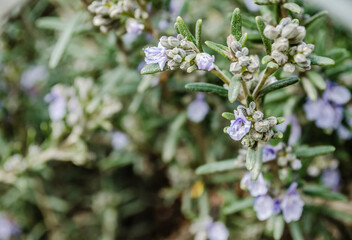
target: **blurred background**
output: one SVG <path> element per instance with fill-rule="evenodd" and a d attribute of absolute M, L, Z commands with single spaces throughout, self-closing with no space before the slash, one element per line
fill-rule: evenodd
<path fill-rule="evenodd" d="M 155 36 L 174 35 L 173 23 L 179 14 L 192 28 L 199 17 L 203 19 L 203 39 L 225 44 L 232 11 L 237 7 L 241 8 L 245 28 L 253 34 L 249 42 L 250 51 L 264 55 L 257 32 L 251 29 L 256 15 L 266 14 L 265 9 L 246 0 L 199 1 L 193 0 L 163 0 L 141 1 L 150 20 L 145 32 L 136 36 L 120 29 L 103 33 L 92 23 L 92 16 L 87 9 L 91 1 L 49 0 L 0 0 L 0 228 L 0 239 L 88 239 L 180 239 L 195 239 L 190 230 L 192 223 L 206 211 L 216 219 L 221 219 L 230 231 L 230 239 L 272 239 L 266 233 L 265 223 L 257 220 L 249 202 L 243 202 L 238 209 L 224 210 L 228 203 L 236 203 L 249 194 L 238 187 L 244 171 L 239 170 L 218 174 L 199 176 L 195 174 L 195 169 L 202 164 L 236 157 L 241 146 L 222 132 L 228 121 L 220 117 L 223 111 L 233 112 L 234 105 L 215 95 L 203 95 L 187 92 L 184 87 L 186 83 L 198 81 L 220 83 L 216 77 L 202 72 L 188 74 L 178 71 L 142 76 L 138 73 L 144 64 L 143 47 L 155 45 L 158 41 Z M 306 98 L 305 89 L 298 85 L 288 91 L 292 98 L 285 93 L 266 98 L 266 114 L 277 116 L 296 114 L 301 131 L 300 144 L 332 144 L 338 150 L 322 159 L 310 159 L 309 163 L 322 161 L 321 168 L 334 160 L 338 159 L 339 191 L 347 197 L 343 203 L 319 201 L 315 206 L 308 206 L 301 222 L 306 239 L 352 239 L 352 189 L 351 140 L 343 138 L 335 131 L 320 128 L 306 118 L 302 107 Z M 317 54 L 334 58 L 337 66 L 316 71 L 350 89 L 352 84 L 351 38 L 352 26 L 352 2 L 347 0 L 294 1 L 306 7 L 303 14 L 312 15 L 325 9 L 330 13 L 307 29 L 307 41 L 315 44 Z M 303 181 L 325 184 L 319 176 L 302 175 Z M 227 68 L 229 64 L 216 54 L 217 65 Z M 344 109 L 346 115 L 352 117 L 352 108 L 347 104 Z M 286 228 L 282 239 L 292 239 Z M 328 204 L 329 208 L 322 212 L 322 204 Z"/>

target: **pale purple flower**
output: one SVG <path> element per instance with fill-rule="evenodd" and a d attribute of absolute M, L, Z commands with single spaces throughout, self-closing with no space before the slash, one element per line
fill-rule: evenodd
<path fill-rule="evenodd" d="M 283 214 L 284 220 L 288 223 L 294 221 L 298 221 L 300 218 L 302 214 L 304 203 L 301 199 L 299 194 L 296 192 L 297 184 L 296 182 L 293 182 L 287 190 L 283 199 L 281 203 L 281 207 Z"/>
<path fill-rule="evenodd" d="M 246 188 L 247 188 L 250 193 L 253 197 L 255 197 L 266 194 L 268 192 L 267 183 L 264 178 L 262 174 L 260 173 L 257 180 L 252 182 L 250 172 L 249 172 L 242 178 L 241 183 L 241 187 Z"/>
<path fill-rule="evenodd" d="M 347 140 L 351 139 L 352 137 L 351 131 L 342 125 L 340 125 L 337 130 L 338 135 L 340 139 Z"/>
<path fill-rule="evenodd" d="M 308 100 L 304 105 L 303 107 L 306 114 L 307 119 L 310 120 L 315 120 L 319 118 L 321 109 L 324 104 L 324 102 L 322 99 L 318 99 L 315 101 L 311 101 L 309 98 Z"/>
<path fill-rule="evenodd" d="M 207 231 L 208 232 L 208 236 L 209 240 L 227 240 L 229 236 L 229 232 L 225 225 L 221 222 L 215 222 L 211 224 L 210 223 L 210 227 L 209 225 Z"/>
<path fill-rule="evenodd" d="M 128 18 L 126 22 L 126 30 L 127 32 L 132 34 L 139 35 L 141 34 L 144 28 L 144 25 L 140 23 L 135 19 L 131 18 Z"/>
<path fill-rule="evenodd" d="M 337 106 L 339 105 L 334 106 L 331 104 L 326 102 L 322 107 L 320 110 L 320 115 L 316 121 L 316 125 L 321 128 L 326 129 L 337 129 L 341 124 L 343 117 L 343 110 L 342 106 Z"/>
<path fill-rule="evenodd" d="M 322 174 L 321 179 L 323 185 L 334 191 L 338 191 L 340 185 L 341 179 L 340 173 L 338 169 L 337 168 L 333 169 L 331 168 L 327 168 L 329 169 L 325 169 Z"/>
<path fill-rule="evenodd" d="M 168 60 L 166 52 L 166 48 L 162 47 L 160 43 L 159 43 L 158 47 L 151 47 L 144 49 L 145 55 L 146 55 L 145 60 L 147 64 L 158 63 L 161 70 L 164 70 L 165 65 Z"/>
<path fill-rule="evenodd" d="M 266 144 L 263 149 L 263 156 L 262 160 L 263 162 L 267 162 L 275 159 L 277 154 L 277 150 L 278 150 L 276 146 L 273 146 L 269 144 Z"/>
<path fill-rule="evenodd" d="M 263 195 L 256 198 L 255 198 L 253 207 L 256 212 L 257 218 L 261 221 L 265 220 L 271 217 L 274 213 L 274 200 L 268 195 Z"/>
<path fill-rule="evenodd" d="M 256 12 L 260 10 L 260 6 L 256 4 L 255 4 L 253 0 L 244 0 L 244 2 L 249 11 L 254 12 Z"/>
<path fill-rule="evenodd" d="M 284 122 L 280 124 L 275 126 L 276 129 L 281 132 L 285 132 L 286 129 L 289 123 L 291 125 L 291 129 L 290 136 L 288 141 L 288 145 L 293 146 L 291 145 L 295 145 L 298 141 L 300 139 L 302 130 L 298 120 L 296 116 L 295 115 L 291 115 L 289 116 L 285 116 L 285 120 Z"/>
<path fill-rule="evenodd" d="M 209 111 L 209 105 L 205 102 L 204 98 L 204 94 L 200 93 L 199 93 L 194 101 L 189 104 L 187 109 L 187 113 L 188 117 L 192 122 L 196 122 L 197 123 L 202 121 L 205 117 Z"/>
<path fill-rule="evenodd" d="M 168 21 L 165 19 L 161 19 L 158 24 L 158 26 L 159 30 L 163 30 L 162 31 L 168 28 L 170 24 L 169 21 Z"/>
<path fill-rule="evenodd" d="M 45 96 L 45 101 L 49 103 L 49 115 L 51 120 L 54 121 L 58 121 L 63 119 L 66 114 L 66 99 L 62 91 L 64 91 L 63 90 L 60 85 L 55 85 L 51 90 L 51 92 Z"/>
<path fill-rule="evenodd" d="M 275 198 L 274 200 L 273 213 L 275 214 L 279 214 L 281 211 L 281 206 L 280 208 L 281 202 L 279 199 Z"/>
<path fill-rule="evenodd" d="M 115 150 L 120 150 L 124 148 L 128 145 L 129 141 L 129 136 L 124 133 L 120 131 L 114 131 L 112 135 L 112 145 Z"/>
<path fill-rule="evenodd" d="M 213 223 L 213 219 L 211 217 L 207 216 L 200 219 L 199 219 L 193 223 L 192 224 L 190 228 L 190 232 L 195 235 L 195 240 L 206 240 L 207 238 L 207 230 L 209 226 Z"/>
<path fill-rule="evenodd" d="M 138 35 L 131 33 L 125 33 L 122 37 L 122 39 L 125 45 L 131 47 L 133 42 L 137 39 Z"/>
<path fill-rule="evenodd" d="M 20 82 L 23 87 L 28 90 L 33 88 L 38 82 L 47 78 L 49 74 L 47 69 L 45 66 L 37 65 L 39 66 L 35 66 L 31 67 L 24 72 L 22 73 L 21 77 Z"/>
<path fill-rule="evenodd" d="M 228 127 L 227 132 L 231 138 L 237 141 L 241 140 L 249 131 L 251 127 L 251 123 L 244 115 L 242 111 L 236 112 L 238 111 L 234 111 L 236 119 L 237 120 L 231 120 L 231 124 L 229 128 Z"/>
<path fill-rule="evenodd" d="M 196 56 L 195 62 L 196 62 L 198 69 L 203 70 L 209 71 L 213 70 L 215 66 L 214 64 L 215 58 L 213 54 L 212 56 L 207 53 L 198 53 Z"/>
<path fill-rule="evenodd" d="M 0 214 L 0 240 L 7 240 L 17 236 L 20 234 L 20 230 L 17 225 L 2 214 Z"/>
<path fill-rule="evenodd" d="M 185 1 L 186 0 L 171 0 L 169 5 L 172 17 L 174 18 L 178 16 L 184 5 Z"/>
<path fill-rule="evenodd" d="M 350 101 L 351 97 L 351 95 L 350 91 L 346 88 L 335 83 L 328 81 L 326 81 L 327 85 L 327 87 L 325 91 L 324 90 L 323 98 L 332 102 L 336 104 L 342 105 L 345 104 Z"/>

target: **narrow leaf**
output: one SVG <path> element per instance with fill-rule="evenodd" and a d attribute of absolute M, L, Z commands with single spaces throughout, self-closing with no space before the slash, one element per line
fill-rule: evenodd
<path fill-rule="evenodd" d="M 180 31 L 180 35 L 181 34 L 185 37 L 190 41 L 192 41 L 196 46 L 196 41 L 194 36 L 193 35 L 189 30 L 182 18 L 179 16 L 178 16 L 176 21 L 177 23 L 178 30 Z"/>
<path fill-rule="evenodd" d="M 162 71 L 157 63 L 153 63 L 155 64 L 148 64 L 144 66 L 141 70 L 141 74 L 144 75 L 149 74 L 153 74 L 159 72 L 161 72 Z"/>
<path fill-rule="evenodd" d="M 235 120 L 236 119 L 234 114 L 229 112 L 224 112 L 223 114 L 222 112 L 222 117 L 224 117 L 226 119 L 232 121 L 230 120 Z"/>
<path fill-rule="evenodd" d="M 302 80 L 302 84 L 304 89 L 308 96 L 312 101 L 316 101 L 318 97 L 318 93 L 316 88 L 315 87 L 307 78 L 303 77 Z"/>
<path fill-rule="evenodd" d="M 203 52 L 202 43 L 201 35 L 202 29 L 202 19 L 198 19 L 196 23 L 195 33 L 196 37 L 196 45 L 200 52 Z"/>
<path fill-rule="evenodd" d="M 265 37 L 263 32 L 266 26 L 263 20 L 259 15 L 258 17 L 257 15 L 256 20 L 257 27 L 261 36 L 261 38 L 263 42 L 266 52 L 267 55 L 271 55 L 271 43 L 270 39 L 269 39 Z"/>
<path fill-rule="evenodd" d="M 253 203 L 253 198 L 249 197 L 247 198 L 232 202 L 231 203 L 230 205 L 224 207 L 223 212 L 226 215 L 233 214 L 242 210 L 248 208 L 252 207 Z"/>
<path fill-rule="evenodd" d="M 174 25 L 174 28 L 177 34 L 181 34 L 180 30 L 179 29 L 177 21 Z"/>
<path fill-rule="evenodd" d="M 317 156 L 321 155 L 325 155 L 329 153 L 331 153 L 335 151 L 335 147 L 331 145 L 322 145 L 324 146 L 309 147 L 305 146 L 297 148 L 294 151 L 295 155 L 299 158 L 305 158 Z"/>
<path fill-rule="evenodd" d="M 229 59 L 228 52 L 229 52 L 228 47 L 221 44 L 215 43 L 216 42 L 206 41 L 205 43 L 208 47 L 222 55 L 224 57 Z"/>
<path fill-rule="evenodd" d="M 247 153 L 246 162 L 246 166 L 247 170 L 251 171 L 252 170 L 253 170 L 256 160 L 256 149 L 252 148 L 248 148 Z"/>
<path fill-rule="evenodd" d="M 348 198 L 344 195 L 340 193 L 336 192 L 334 192 L 324 186 L 316 185 L 306 185 L 302 190 L 304 194 L 309 195 L 315 197 L 319 197 L 325 199 L 331 200 L 335 200 L 346 201 L 347 199 Z"/>
<path fill-rule="evenodd" d="M 292 240 L 304 240 L 304 239 L 301 229 L 299 225 L 299 222 L 291 222 L 289 225 L 290 230 L 292 238 L 294 239 Z"/>
<path fill-rule="evenodd" d="M 260 90 L 258 94 L 258 98 L 259 98 L 266 95 L 267 94 L 273 91 L 289 86 L 298 82 L 299 80 L 299 78 L 297 77 L 292 77 L 281 80 L 278 80 L 278 81 L 267 86 Z"/>
<path fill-rule="evenodd" d="M 274 223 L 274 227 L 273 236 L 275 240 L 280 240 L 283 234 L 284 230 L 285 223 L 283 217 L 281 215 L 277 215 L 276 217 L 275 215 Z"/>
<path fill-rule="evenodd" d="M 229 160 L 226 160 L 215 162 L 205 164 L 201 166 L 196 169 L 196 173 L 197 175 L 210 174 L 214 173 L 227 171 L 240 168 L 240 166 L 236 164 L 235 160 L 233 159 Z"/>
<path fill-rule="evenodd" d="M 239 8 L 236 8 L 233 13 L 232 15 L 231 24 L 231 34 L 235 36 L 237 41 L 239 41 L 241 39 L 242 35 L 242 24 L 241 13 Z"/>
<path fill-rule="evenodd" d="M 307 27 L 317 20 L 324 16 L 328 14 L 328 12 L 327 11 L 323 11 L 321 12 L 320 12 L 314 15 L 305 21 L 303 25 L 305 25 L 305 27 Z"/>
<path fill-rule="evenodd" d="M 321 75 L 314 71 L 311 71 L 307 73 L 308 76 L 310 80 L 317 88 L 321 90 L 325 90 L 326 88 L 326 83 L 325 81 Z"/>
<path fill-rule="evenodd" d="M 185 85 L 186 90 L 195 91 L 210 93 L 213 93 L 218 95 L 227 97 L 228 95 L 228 90 L 220 86 L 214 84 L 204 83 L 189 83 Z"/>
<path fill-rule="evenodd" d="M 336 66 L 332 68 L 330 68 L 325 72 L 328 76 L 337 75 L 341 73 L 348 72 L 352 71 L 352 64 L 345 64 L 347 65 L 342 65 Z"/>
<path fill-rule="evenodd" d="M 50 57 L 49 63 L 49 67 L 53 69 L 57 66 L 64 53 L 71 38 L 74 32 L 75 27 L 78 22 L 79 19 L 81 14 L 77 14 L 73 19 L 67 26 L 65 29 L 61 34 L 61 35 L 58 40 Z"/>
<path fill-rule="evenodd" d="M 304 11 L 303 10 L 300 6 L 295 3 L 294 3 L 290 2 L 292 3 L 287 3 L 283 4 L 283 7 L 288 10 L 294 13 L 300 14 Z"/>
<path fill-rule="evenodd" d="M 327 57 L 319 56 L 308 56 L 307 58 L 311 60 L 311 64 L 315 65 L 326 66 L 334 65 L 335 63 L 336 62 L 332 59 Z"/>
<path fill-rule="evenodd" d="M 241 43 L 242 47 L 244 47 L 246 42 L 248 38 L 248 34 L 246 33 L 244 33 L 240 39 L 239 42 Z"/>
<path fill-rule="evenodd" d="M 241 88 L 241 77 L 236 75 L 231 80 L 229 86 L 228 95 L 228 99 L 232 104 L 235 100 L 236 101 L 237 98 Z"/>
<path fill-rule="evenodd" d="M 267 0 L 254 0 L 254 3 L 258 5 L 270 5 L 274 4 L 273 1 Z"/>
<path fill-rule="evenodd" d="M 257 147 L 256 156 L 256 160 L 253 168 L 251 172 L 251 180 L 254 181 L 258 178 L 261 172 L 262 166 L 262 162 L 263 146 L 259 146 Z"/>

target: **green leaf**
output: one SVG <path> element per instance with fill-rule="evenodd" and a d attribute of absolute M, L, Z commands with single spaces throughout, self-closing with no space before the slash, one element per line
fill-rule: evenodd
<path fill-rule="evenodd" d="M 244 47 L 248 37 L 248 34 L 246 33 L 244 33 L 240 39 L 239 42 L 240 42 L 242 47 Z"/>
<path fill-rule="evenodd" d="M 300 6 L 295 3 L 294 3 L 290 2 L 292 3 L 287 3 L 283 4 L 283 7 L 288 10 L 294 13 L 300 14 L 304 11 L 303 10 Z"/>
<path fill-rule="evenodd" d="M 223 214 L 226 215 L 233 214 L 242 210 L 245 209 L 252 207 L 253 203 L 253 198 L 249 197 L 248 198 L 242 199 L 232 202 L 227 206 L 225 206 L 223 210 Z"/>
<path fill-rule="evenodd" d="M 228 99 L 231 103 L 235 102 L 241 89 L 241 77 L 237 75 L 236 74 L 233 78 L 232 76 L 229 86 L 228 95 Z"/>
<path fill-rule="evenodd" d="M 234 114 L 229 112 L 224 112 L 223 114 L 222 112 L 222 117 L 224 117 L 226 119 L 232 121 L 230 120 L 235 120 L 236 119 Z"/>
<path fill-rule="evenodd" d="M 284 79 L 283 79 L 269 85 L 260 90 L 258 94 L 258 99 L 273 91 L 289 86 L 298 82 L 299 80 L 299 78 L 297 77 L 292 77 Z"/>
<path fill-rule="evenodd" d="M 254 181 L 258 178 L 261 172 L 262 166 L 262 160 L 263 150 L 263 146 L 259 146 L 257 147 L 256 156 L 256 160 L 253 168 L 251 172 L 251 180 Z"/>
<path fill-rule="evenodd" d="M 183 17 L 178 16 L 176 21 L 178 30 L 179 30 L 180 34 L 181 34 L 196 45 L 197 44 L 195 38 L 191 32 L 190 32 L 182 18 Z"/>
<path fill-rule="evenodd" d="M 164 162 L 170 162 L 174 156 L 176 151 L 177 143 L 178 140 L 180 135 L 180 129 L 186 121 L 187 117 L 187 116 L 184 112 L 183 114 L 179 114 L 175 120 L 172 123 L 170 127 L 168 132 L 167 137 L 164 143 L 162 153 L 162 158 Z"/>
<path fill-rule="evenodd" d="M 270 5 L 274 4 L 272 1 L 268 0 L 253 0 L 254 3 L 258 5 Z"/>
<path fill-rule="evenodd" d="M 330 68 L 325 72 L 328 76 L 337 75 L 341 73 L 352 71 L 352 64 L 345 64 L 347 65 L 342 65 L 336 66 L 332 68 Z"/>
<path fill-rule="evenodd" d="M 228 57 L 229 52 L 228 47 L 221 44 L 215 43 L 216 42 L 206 41 L 205 44 L 211 49 L 217 52 L 223 56 L 224 57 L 229 59 L 229 55 Z"/>
<path fill-rule="evenodd" d="M 324 16 L 328 14 L 328 12 L 327 11 L 324 11 L 320 12 L 314 15 L 305 21 L 303 25 L 306 27 L 307 27 L 317 20 Z"/>
<path fill-rule="evenodd" d="M 254 17 L 250 16 L 251 17 L 244 15 L 242 17 L 242 23 L 245 28 L 250 29 L 256 30 L 257 28 L 256 23 Z"/>
<path fill-rule="evenodd" d="M 57 42 L 50 57 L 49 63 L 49 67 L 53 69 L 57 66 L 65 51 L 74 32 L 75 26 L 76 26 L 81 15 L 80 13 L 76 14 L 72 21 L 70 22 L 62 33 Z"/>
<path fill-rule="evenodd" d="M 335 200 L 346 201 L 347 199 L 348 198 L 344 195 L 340 193 L 336 192 L 334 192 L 324 186 L 318 185 L 306 185 L 302 190 L 304 194 L 309 195 L 315 197 L 319 197 L 325 199 L 331 200 Z"/>
<path fill-rule="evenodd" d="M 307 58 L 311 60 L 311 64 L 315 65 L 326 66 L 334 65 L 335 63 L 336 62 L 332 59 L 327 57 L 319 56 L 308 56 Z"/>
<path fill-rule="evenodd" d="M 228 90 L 220 86 L 214 84 L 204 83 L 189 83 L 185 85 L 185 87 L 186 89 L 192 91 L 204 92 L 209 93 L 213 93 L 218 95 L 227 97 L 228 95 Z"/>
<path fill-rule="evenodd" d="M 177 21 L 174 25 L 175 32 L 178 34 L 182 34 L 181 33 L 179 29 Z"/>
<path fill-rule="evenodd" d="M 232 160 L 226 160 L 208 163 L 198 167 L 196 170 L 196 174 L 198 175 L 209 174 L 227 171 L 237 169 L 241 168 L 240 167 L 239 165 L 236 165 L 236 163 L 234 159 L 230 159 Z"/>
<path fill-rule="evenodd" d="M 254 41 L 261 41 L 262 39 L 260 33 L 248 33 L 247 40 Z"/>
<path fill-rule="evenodd" d="M 202 43 L 201 33 L 202 31 L 202 19 L 198 19 L 196 23 L 195 33 L 196 37 L 196 47 L 200 50 L 198 51 L 203 52 Z"/>
<path fill-rule="evenodd" d="M 304 238 L 300 227 L 299 222 L 291 222 L 290 224 L 289 222 L 289 227 L 293 240 L 304 240 Z"/>
<path fill-rule="evenodd" d="M 257 155 L 256 154 L 256 149 L 252 148 L 248 148 L 247 152 L 246 161 L 246 166 L 247 170 L 251 171 L 254 167 L 256 160 Z"/>
<path fill-rule="evenodd" d="M 284 230 L 285 223 L 283 217 L 280 215 L 276 215 L 274 219 L 274 223 L 273 236 L 275 240 L 280 240 L 283 234 Z"/>
<path fill-rule="evenodd" d="M 309 79 L 308 79 L 304 77 L 303 77 L 301 82 L 302 82 L 303 87 L 308 96 L 312 101 L 316 101 L 318 97 L 318 93 L 316 88 L 315 87 Z"/>
<path fill-rule="evenodd" d="M 162 71 L 157 63 L 153 63 L 155 64 L 148 64 L 144 66 L 141 70 L 141 74 L 144 75 L 149 74 L 153 74 L 158 72 L 162 72 Z"/>
<path fill-rule="evenodd" d="M 277 124 L 281 124 L 281 123 L 285 122 L 285 118 L 283 117 L 279 117 L 275 118 L 277 119 Z"/>
<path fill-rule="evenodd" d="M 307 158 L 321 155 L 325 155 L 329 153 L 331 153 L 335 151 L 335 147 L 331 145 L 324 145 L 322 146 L 309 147 L 305 146 L 299 147 L 294 150 L 295 155 L 299 158 Z"/>
<path fill-rule="evenodd" d="M 323 77 L 318 73 L 314 71 L 311 71 L 307 73 L 307 75 L 310 80 L 317 88 L 321 90 L 325 90 L 326 88 L 326 83 Z"/>
<path fill-rule="evenodd" d="M 242 35 L 242 24 L 241 13 L 239 8 L 236 8 L 233 12 L 231 20 L 231 34 L 235 36 L 237 41 L 239 41 L 241 39 Z"/>
<path fill-rule="evenodd" d="M 261 38 L 263 42 L 266 52 L 267 55 L 271 55 L 271 40 L 265 37 L 263 32 L 266 26 L 263 20 L 260 16 L 258 16 L 255 18 L 256 20 L 257 27 L 261 36 Z"/>

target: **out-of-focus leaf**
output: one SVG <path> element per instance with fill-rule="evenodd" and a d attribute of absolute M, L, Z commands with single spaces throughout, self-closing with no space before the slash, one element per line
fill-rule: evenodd
<path fill-rule="evenodd" d="M 185 85 L 185 87 L 187 90 L 200 92 L 213 93 L 218 95 L 227 97 L 228 95 L 228 90 L 220 86 L 214 84 L 204 83 L 189 83 Z"/>
<path fill-rule="evenodd" d="M 303 10 L 300 6 L 295 3 L 289 2 L 291 3 L 287 3 L 283 4 L 283 7 L 290 11 L 294 13 L 300 14 L 304 11 Z"/>
<path fill-rule="evenodd" d="M 251 171 L 251 180 L 254 181 L 258 178 L 261 172 L 262 166 L 262 160 L 263 150 L 263 146 L 259 146 L 257 147 L 256 156 L 256 160 L 253 169 Z"/>
<path fill-rule="evenodd" d="M 235 102 L 241 89 L 241 77 L 237 75 L 236 74 L 233 78 L 232 76 L 229 86 L 228 95 L 228 99 L 231 103 Z"/>
<path fill-rule="evenodd" d="M 75 16 L 62 33 L 57 42 L 50 57 L 49 63 L 49 67 L 51 68 L 55 68 L 58 64 L 61 59 L 74 32 L 75 27 L 79 20 L 81 15 L 80 13 L 79 13 L 75 15 Z"/>
<path fill-rule="evenodd" d="M 307 58 L 311 60 L 311 64 L 315 65 L 326 66 L 334 65 L 335 63 L 336 62 L 332 59 L 327 57 L 319 56 L 308 56 Z"/>
<path fill-rule="evenodd" d="M 205 43 L 208 47 L 222 55 L 223 57 L 228 58 L 229 58 L 228 54 L 228 50 L 229 51 L 227 46 L 224 46 L 224 45 L 209 41 L 206 41 Z"/>
<path fill-rule="evenodd" d="M 281 239 L 282 235 L 283 235 L 285 223 L 283 217 L 280 215 L 276 215 L 278 216 L 275 216 L 274 220 L 274 224 L 273 235 L 274 239 L 277 240 Z"/>
<path fill-rule="evenodd" d="M 267 86 L 260 90 L 258 94 L 258 98 L 262 97 L 271 92 L 285 87 L 289 86 L 298 82 L 299 80 L 299 78 L 297 77 L 291 77 L 282 80 L 278 80 L 278 81 Z"/>
<path fill-rule="evenodd" d="M 144 75 L 149 74 L 153 74 L 159 72 L 161 72 L 162 71 L 159 66 L 159 64 L 155 63 L 151 64 L 148 64 L 144 66 L 141 70 L 141 74 Z"/>
<path fill-rule="evenodd" d="M 209 174 L 227 171 L 237 169 L 241 167 L 235 163 L 237 162 L 233 159 L 229 160 L 226 160 L 208 163 L 198 167 L 196 170 L 196 174 L 201 175 L 205 174 Z"/>
<path fill-rule="evenodd" d="M 196 45 L 200 52 L 203 52 L 202 43 L 201 32 L 202 34 L 202 19 L 198 19 L 196 23 L 195 33 L 196 37 Z"/>
<path fill-rule="evenodd" d="M 236 8 L 233 13 L 232 15 L 231 22 L 231 34 L 235 36 L 237 41 L 239 41 L 241 39 L 242 35 L 242 22 L 241 13 L 239 8 Z"/>
<path fill-rule="evenodd" d="M 258 16 L 257 15 L 256 20 L 257 27 L 261 36 L 261 38 L 263 42 L 266 52 L 267 55 L 271 55 L 271 40 L 266 37 L 265 36 L 263 32 L 266 26 L 262 18 L 263 17 Z"/>
<path fill-rule="evenodd" d="M 308 96 L 312 101 L 316 101 L 318 97 L 318 93 L 316 88 L 315 87 L 309 79 L 308 79 L 304 77 L 303 77 L 301 82 L 302 82 L 303 87 Z"/>
<path fill-rule="evenodd" d="M 239 42 L 240 42 L 242 47 L 244 47 L 246 42 L 248 38 L 248 34 L 246 33 L 244 33 L 240 39 Z"/>
<path fill-rule="evenodd" d="M 246 162 L 246 166 L 247 170 L 251 171 L 254 167 L 256 160 L 257 155 L 256 154 L 256 149 L 250 148 L 249 147 L 247 151 Z"/>
<path fill-rule="evenodd" d="M 303 25 L 305 25 L 305 27 L 307 27 L 317 20 L 324 16 L 328 14 L 328 12 L 327 11 L 323 11 L 321 12 L 320 12 L 314 15 L 305 21 Z"/>
<path fill-rule="evenodd" d="M 316 197 L 318 197 L 331 200 L 339 200 L 343 201 L 347 200 L 347 197 L 344 195 L 340 193 L 336 192 L 334 192 L 324 186 L 318 185 L 306 185 L 302 190 L 304 194 Z"/>
<path fill-rule="evenodd" d="M 235 120 L 236 119 L 234 114 L 229 112 L 224 112 L 223 114 L 222 112 L 222 117 L 223 117 L 228 120 Z"/>
<path fill-rule="evenodd" d="M 253 198 L 249 197 L 250 198 L 240 199 L 242 200 L 237 200 L 224 207 L 223 212 L 226 215 L 233 214 L 242 210 L 245 209 L 252 207 L 253 203 Z"/>
<path fill-rule="evenodd" d="M 335 147 L 331 145 L 325 145 L 321 146 L 311 147 L 304 146 L 296 148 L 294 150 L 295 155 L 299 158 L 305 158 L 317 156 L 321 155 L 325 155 L 329 153 L 331 153 L 335 151 Z"/>
<path fill-rule="evenodd" d="M 307 73 L 307 75 L 310 80 L 317 88 L 321 90 L 325 90 L 326 88 L 326 83 L 322 76 L 316 72 L 315 71 L 311 71 Z"/>
<path fill-rule="evenodd" d="M 293 239 L 294 240 L 304 240 L 304 239 L 299 222 L 293 222 L 289 223 L 290 232 Z"/>
<path fill-rule="evenodd" d="M 325 73 L 326 73 L 326 75 L 330 76 L 334 75 L 338 75 L 338 74 L 352 71 L 352 64 L 348 64 L 344 65 L 341 65 L 335 66 L 332 68 L 327 69 Z"/>

